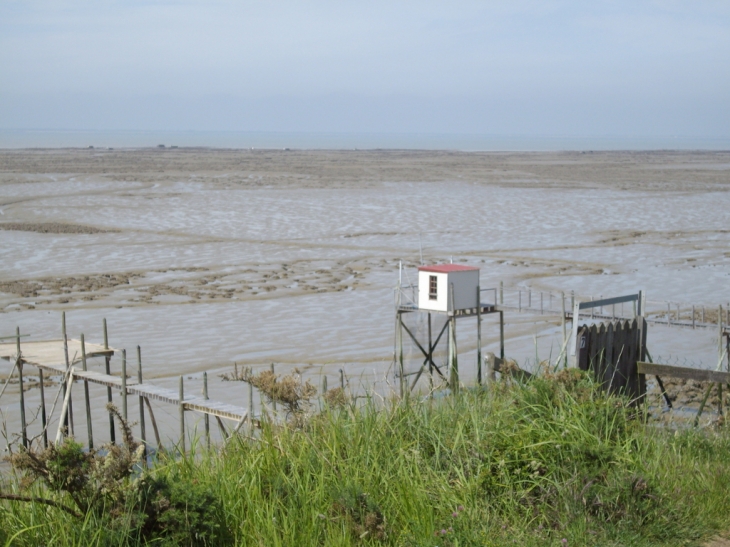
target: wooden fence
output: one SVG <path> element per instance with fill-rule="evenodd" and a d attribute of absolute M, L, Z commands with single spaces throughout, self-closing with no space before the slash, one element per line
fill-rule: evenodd
<path fill-rule="evenodd" d="M 645 378 L 643 374 L 639 374 L 636 361 L 644 361 L 646 354 L 646 321 L 642 316 L 630 321 L 619 321 L 596 325 L 584 325 L 578 329 L 578 335 L 576 339 L 576 362 L 579 369 L 592 370 L 596 379 L 608 390 L 613 393 L 622 393 L 638 400 L 646 394 Z"/>

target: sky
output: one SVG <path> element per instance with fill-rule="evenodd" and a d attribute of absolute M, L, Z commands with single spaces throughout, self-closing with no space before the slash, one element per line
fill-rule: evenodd
<path fill-rule="evenodd" d="M 665 1 L 456 0 L 448 1 L 253 0 L 81 1 L 71 0 L 1 0 L 0 5 L 0 129 L 145 130 L 476 133 L 480 134 L 669 136 L 730 137 L 730 3 L 725 0 Z"/>

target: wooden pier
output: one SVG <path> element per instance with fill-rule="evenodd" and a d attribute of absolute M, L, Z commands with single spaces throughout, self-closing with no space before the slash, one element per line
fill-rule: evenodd
<path fill-rule="evenodd" d="M 139 383 L 131 378 L 124 382 L 121 377 L 98 372 L 76 369 L 76 365 L 81 365 L 82 361 L 81 340 L 68 339 L 68 352 L 71 357 L 70 365 L 74 367 L 73 378 L 117 389 L 121 393 L 125 387 L 128 395 L 136 395 L 175 405 L 181 404 L 178 391 L 159 387 L 148 383 Z M 33 366 L 55 375 L 65 376 L 66 372 L 64 340 L 54 340 L 22 343 L 22 363 Z M 182 402 L 183 410 L 191 410 L 218 417 L 238 421 L 245 419 L 248 413 L 247 409 L 228 404 L 207 400 L 201 397 L 185 397 Z M 100 345 L 86 342 L 85 347 L 86 358 L 99 357 L 111 357 L 117 350 Z M 0 358 L 10 361 L 15 361 L 17 354 L 16 344 L 0 344 Z"/>

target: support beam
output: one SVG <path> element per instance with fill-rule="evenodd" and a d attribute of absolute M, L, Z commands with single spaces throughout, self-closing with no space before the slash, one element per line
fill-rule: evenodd
<path fill-rule="evenodd" d="M 482 383 L 482 357 L 481 334 L 481 313 L 480 290 L 479 285 L 476 290 L 477 296 L 477 383 L 480 387 Z"/>
<path fill-rule="evenodd" d="M 450 379 L 449 382 L 452 393 L 457 394 L 459 391 L 459 386 L 458 353 L 456 343 L 456 318 L 452 315 L 449 317 L 449 351 L 450 355 L 449 364 Z M 454 296 L 454 288 L 453 283 L 450 286 L 450 292 L 452 312 L 453 313 L 454 309 L 453 306 L 455 301 Z"/>
<path fill-rule="evenodd" d="M 23 378 L 23 361 L 21 352 L 20 337 L 20 332 L 19 327 L 16 327 L 16 347 L 17 351 L 16 360 L 16 367 L 18 371 L 19 378 L 20 400 L 21 433 L 22 444 L 25 449 L 28 449 L 28 444 L 27 429 L 25 407 L 24 385 Z"/>
<path fill-rule="evenodd" d="M 128 420 L 128 406 L 127 377 L 127 370 L 126 349 L 122 349 L 122 371 L 121 380 L 122 402 L 122 415 L 126 423 Z"/>
<path fill-rule="evenodd" d="M 150 400 L 146 397 L 144 399 L 149 414 L 155 437 L 155 441 L 157 445 L 158 452 L 163 451 L 163 447 L 161 441 L 159 432 L 154 413 L 151 406 Z"/>
<path fill-rule="evenodd" d="M 68 372 L 67 376 L 67 380 L 64 385 L 66 386 L 64 398 L 61 411 L 61 417 L 65 415 L 69 404 L 73 382 L 74 370 L 72 366 Z M 66 427 L 63 422 L 63 420 L 59 420 L 59 425 L 55 441 L 57 447 L 60 443 Z"/>
<path fill-rule="evenodd" d="M 92 418 L 90 402 L 88 380 L 83 380 L 84 390 L 84 396 L 86 415 L 88 444 L 89 450 L 93 450 L 94 446 L 92 423 Z M 84 334 L 82 333 L 80 337 L 81 342 L 82 364 L 82 369 L 85 373 L 87 370 L 87 363 L 85 343 Z"/>
<path fill-rule="evenodd" d="M 143 459 L 146 466 L 147 458 L 147 445 L 145 421 L 144 402 L 144 397 L 139 394 L 138 401 L 139 405 L 140 421 L 139 425 L 140 427 L 140 436 L 142 444 L 144 448 Z M 141 353 L 141 348 L 138 344 L 137 348 L 138 370 L 138 382 L 141 386 L 143 382 L 142 364 Z"/>
<path fill-rule="evenodd" d="M 113 413 L 109 411 L 109 418 L 110 440 L 111 444 L 115 445 L 115 426 Z M 107 322 L 105 317 L 103 320 L 103 329 L 104 347 L 107 351 L 109 347 L 108 342 Z M 105 354 L 105 371 L 106 375 L 110 375 L 110 354 Z M 107 400 L 108 404 L 113 404 L 113 394 L 111 385 L 106 387 L 107 393 Z"/>
<path fill-rule="evenodd" d="M 204 425 L 206 440 L 207 449 L 210 450 L 211 446 L 210 425 L 210 418 L 208 414 L 204 414 Z M 203 373 L 203 396 L 206 401 L 209 400 L 208 391 L 208 377 L 207 371 Z"/>
<path fill-rule="evenodd" d="M 46 407 L 45 400 L 45 395 L 44 376 L 43 369 L 39 369 L 40 399 L 41 397 L 41 420 L 42 430 L 43 446 L 45 450 L 48 446 L 47 421 Z"/>
<path fill-rule="evenodd" d="M 64 346 L 65 367 L 66 375 L 70 369 L 70 363 L 68 349 L 68 342 L 66 326 L 66 316 L 65 311 L 62 314 L 62 334 Z M 61 415 L 61 421 L 64 425 L 63 434 L 68 434 L 70 421 L 72 421 L 71 410 L 71 401 L 69 401 Z M 64 401 L 66 398 L 66 389 L 64 386 Z M 73 434 L 73 425 L 71 425 L 72 436 Z"/>
<path fill-rule="evenodd" d="M 502 310 L 499 311 L 500 331 L 500 358 L 503 359 L 505 358 L 505 353 L 504 330 L 504 314 Z"/>
<path fill-rule="evenodd" d="M 185 434 L 185 418 L 184 411 L 185 413 L 184 396 L 184 385 L 183 376 L 179 376 L 179 407 L 180 429 L 180 441 L 179 443 L 181 455 L 185 456 L 184 455 L 186 451 Z"/>
<path fill-rule="evenodd" d="M 403 344 L 403 336 L 402 334 L 404 326 L 403 324 L 402 313 L 398 312 L 397 315 L 397 329 L 396 333 L 397 341 L 397 351 L 398 367 L 400 395 L 401 399 L 403 399 L 405 395 L 404 363 Z"/>
<path fill-rule="evenodd" d="M 402 326 L 405 331 L 416 345 L 425 357 L 429 357 L 430 354 L 432 358 L 432 353 L 439 341 L 441 337 L 449 325 L 451 321 L 447 321 L 441 331 L 430 353 L 426 351 L 406 325 L 404 323 Z M 431 358 L 431 365 L 436 369 L 440 376 L 446 380 L 443 374 L 439 368 Z"/>

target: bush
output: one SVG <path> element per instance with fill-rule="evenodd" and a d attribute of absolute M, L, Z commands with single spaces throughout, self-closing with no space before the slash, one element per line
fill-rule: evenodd
<path fill-rule="evenodd" d="M 221 526 L 222 510 L 220 502 L 210 490 L 194 481 L 184 480 L 177 474 L 166 475 L 142 470 L 143 447 L 133 439 L 129 426 L 115 407 L 109 404 L 108 408 L 119 421 L 124 441 L 123 445 L 107 445 L 98 450 L 84 451 L 83 446 L 68 437 L 60 446 L 51 445 L 43 451 L 23 450 L 10 458 L 12 465 L 24 474 L 19 486 L 26 491 L 36 482 L 41 481 L 49 492 L 57 495 L 50 498 L 32 496 L 4 495 L 5 499 L 49 505 L 63 510 L 80 521 L 93 517 L 106 529 L 133 539 L 144 541 L 160 540 L 163 544 L 192 546 L 209 545 L 225 535 Z M 64 494 L 73 501 L 73 507 L 65 503 Z"/>

